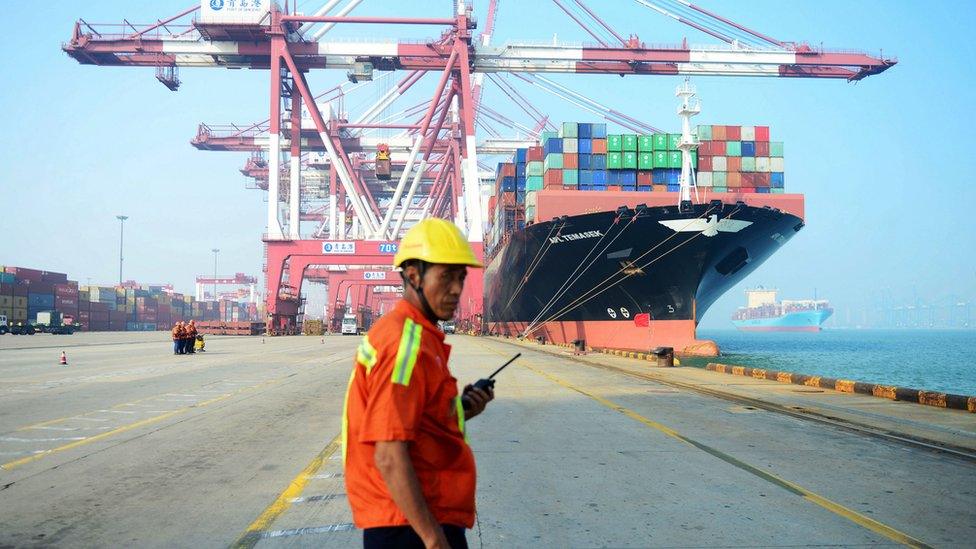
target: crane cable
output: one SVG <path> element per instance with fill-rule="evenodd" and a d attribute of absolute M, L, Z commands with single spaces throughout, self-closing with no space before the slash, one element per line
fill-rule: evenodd
<path fill-rule="evenodd" d="M 595 285 L 589 290 L 541 322 L 537 322 L 539 314 L 526 329 L 522 336 L 526 336 L 540 326 L 580 306 L 633 275 L 625 273 L 624 277 L 597 291 L 601 286 L 610 282 L 613 278 L 622 273 L 629 267 L 621 267 L 620 269 Z M 698 217 L 689 219 L 687 224 L 639 256 L 631 262 L 631 266 L 638 261 L 662 246 L 696 221 L 706 217 L 715 207 L 711 206 Z M 698 234 L 681 243 L 645 264 L 638 267 L 639 270 L 649 266 L 702 234 Z M 737 207 L 727 218 L 731 218 L 738 210 Z"/>
<path fill-rule="evenodd" d="M 600 256 L 604 252 L 611 246 L 636 219 L 636 214 L 627 225 L 623 227 L 603 249 L 600 253 L 596 254 L 587 265 L 586 262 L 609 233 L 613 226 L 619 222 L 620 216 L 618 215 L 604 231 L 599 240 L 592 246 L 590 250 L 576 268 L 556 291 L 552 297 L 545 303 L 540 311 L 532 320 L 529 324 L 529 327 L 545 314 L 547 310 L 555 304 L 586 272 L 596 261 Z M 582 266 L 583 270 L 579 271 Z"/>

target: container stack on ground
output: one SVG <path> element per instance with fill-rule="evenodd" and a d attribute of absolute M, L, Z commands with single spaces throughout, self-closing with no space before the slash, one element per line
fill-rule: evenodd
<path fill-rule="evenodd" d="M 80 286 L 76 281 L 68 280 L 67 274 L 20 267 L 1 267 L 0 272 L 0 316 L 6 316 L 10 324 L 35 322 L 39 312 L 57 311 L 63 314 L 66 322 L 80 325 L 82 330 L 95 331 L 144 331 L 169 330 L 175 322 L 193 320 L 200 322 L 209 321 L 219 323 L 250 323 L 260 321 L 263 315 L 257 304 L 226 300 L 216 301 L 196 301 L 193 296 L 173 292 L 171 286 L 143 285 L 130 281 L 121 286 Z"/>

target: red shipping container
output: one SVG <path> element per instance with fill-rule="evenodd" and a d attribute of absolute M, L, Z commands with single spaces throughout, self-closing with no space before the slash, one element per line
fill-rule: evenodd
<path fill-rule="evenodd" d="M 578 169 L 578 154 L 572 153 L 563 153 L 563 169 Z"/>
<path fill-rule="evenodd" d="M 497 205 L 497 196 L 490 196 L 489 198 L 489 202 L 488 206 L 490 211 L 494 211 L 496 209 Z"/>
<path fill-rule="evenodd" d="M 712 139 L 716 141 L 723 141 L 727 139 L 726 134 L 726 126 L 716 125 L 712 125 Z"/>
<path fill-rule="evenodd" d="M 741 172 L 742 161 L 740 157 L 727 157 L 727 172 Z"/>
<path fill-rule="evenodd" d="M 28 292 L 35 294 L 54 294 L 54 282 L 36 281 L 31 281 L 28 286 Z"/>
<path fill-rule="evenodd" d="M 55 296 L 68 297 L 77 297 L 79 291 L 78 288 L 77 283 L 73 283 L 69 282 L 64 284 L 54 284 L 54 292 Z"/>
<path fill-rule="evenodd" d="M 760 172 L 755 174 L 756 178 L 756 187 L 770 187 L 771 181 L 771 173 L 765 172 Z"/>
<path fill-rule="evenodd" d="M 551 169 L 544 172 L 544 187 L 547 188 L 553 187 L 557 187 L 561 188 L 563 182 L 562 173 L 562 169 Z"/>
<path fill-rule="evenodd" d="M 652 178 L 652 171 L 637 171 L 637 185 L 653 185 Z"/>
<path fill-rule="evenodd" d="M 755 157 L 768 157 L 770 149 L 768 141 L 755 141 Z"/>
<path fill-rule="evenodd" d="M 502 177 L 516 177 L 516 168 L 514 163 L 502 163 L 501 168 L 499 176 Z"/>
<path fill-rule="evenodd" d="M 712 171 L 712 156 L 698 156 L 698 171 Z M 640 180 L 638 177 L 638 183 L 641 185 Z"/>
<path fill-rule="evenodd" d="M 766 142 L 770 141 L 770 130 L 768 126 L 755 126 L 755 141 L 760 142 Z M 759 156 L 758 149 L 757 150 L 757 156 Z"/>
<path fill-rule="evenodd" d="M 67 283 L 67 275 L 63 273 L 57 273 L 53 272 L 43 271 L 42 273 L 41 280 L 45 282 L 56 283 Z"/>
<path fill-rule="evenodd" d="M 727 181 L 727 187 L 732 188 L 734 187 L 737 188 L 742 186 L 742 174 L 738 172 L 732 172 L 728 172 L 726 177 Z"/>
<path fill-rule="evenodd" d="M 756 189 L 753 187 L 741 187 L 738 191 L 745 193 L 755 193 Z"/>
<path fill-rule="evenodd" d="M 592 154 L 607 154 L 607 139 L 592 139 Z"/>
<path fill-rule="evenodd" d="M 539 146 L 536 146 L 527 148 L 526 161 L 544 161 L 544 151 L 543 147 Z"/>
<path fill-rule="evenodd" d="M 725 129 L 726 136 L 725 139 L 729 141 L 737 141 L 741 139 L 741 126 L 726 126 Z"/>

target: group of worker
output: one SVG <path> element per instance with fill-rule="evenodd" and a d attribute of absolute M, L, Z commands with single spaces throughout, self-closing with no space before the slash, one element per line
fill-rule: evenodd
<path fill-rule="evenodd" d="M 185 323 L 182 321 L 175 323 L 171 333 L 173 342 L 174 355 L 189 354 L 194 354 L 196 341 L 198 336 L 198 332 L 193 320 L 191 320 Z"/>

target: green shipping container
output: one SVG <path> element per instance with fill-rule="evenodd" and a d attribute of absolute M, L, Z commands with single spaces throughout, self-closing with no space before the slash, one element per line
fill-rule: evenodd
<path fill-rule="evenodd" d="M 741 172 L 756 172 L 756 157 L 742 157 L 741 166 Z"/>
<path fill-rule="evenodd" d="M 542 176 L 544 168 L 544 163 L 539 161 L 531 161 L 526 163 L 526 176 Z"/>
<path fill-rule="evenodd" d="M 784 142 L 769 142 L 770 154 L 771 157 L 784 157 Z"/>
<path fill-rule="evenodd" d="M 637 151 L 638 140 L 637 135 L 633 134 L 622 134 L 622 150 L 626 152 L 627 151 Z"/>
<path fill-rule="evenodd" d="M 653 154 L 653 168 L 668 168 L 669 159 L 668 158 L 668 151 L 655 151 Z"/>
<path fill-rule="evenodd" d="M 622 152 L 608 152 L 607 157 L 607 169 L 622 169 Z"/>
<path fill-rule="evenodd" d="M 771 188 L 770 191 L 771 194 L 785 194 L 785 189 L 783 188 Z"/>
<path fill-rule="evenodd" d="M 712 131 L 710 125 L 699 125 L 696 130 L 699 140 L 712 140 Z"/>
<path fill-rule="evenodd" d="M 741 157 L 741 141 L 727 141 L 726 144 L 726 156 L 735 157 Z"/>
<path fill-rule="evenodd" d="M 622 135 L 607 135 L 607 152 L 618 152 L 622 151 Z"/>
<path fill-rule="evenodd" d="M 698 162 L 698 155 L 697 151 L 693 151 L 691 152 L 692 160 L 692 167 L 697 170 L 698 165 L 697 160 Z"/>
<path fill-rule="evenodd" d="M 712 177 L 712 183 L 713 187 L 727 187 L 727 176 L 726 172 L 713 172 Z"/>
<path fill-rule="evenodd" d="M 668 168 L 682 168 L 683 155 L 681 151 L 668 151 Z"/>
<path fill-rule="evenodd" d="M 551 153 L 546 155 L 544 160 L 543 167 L 544 170 L 555 169 L 562 169 L 564 166 L 564 159 L 563 154 L 557 153 Z M 540 174 L 530 174 L 533 175 L 542 175 Z"/>
<path fill-rule="evenodd" d="M 681 134 L 668 134 L 668 150 L 673 151 L 678 151 L 678 145 L 681 139 Z"/>
<path fill-rule="evenodd" d="M 540 176 L 526 176 L 526 191 L 542 190 L 544 185 L 544 177 Z"/>
<path fill-rule="evenodd" d="M 562 124 L 561 137 L 567 138 L 573 138 L 578 137 L 578 127 L 577 123 L 573 122 L 565 122 Z"/>
<path fill-rule="evenodd" d="M 540 145 L 544 145 L 547 140 L 551 138 L 558 138 L 558 132 L 552 131 L 543 131 L 540 135 Z"/>
<path fill-rule="evenodd" d="M 638 155 L 638 169 L 643 170 L 649 170 L 654 168 L 653 163 L 654 153 L 650 152 L 639 152 Z"/>
<path fill-rule="evenodd" d="M 563 170 L 563 185 L 578 185 L 578 171 L 574 169 L 570 170 Z"/>
<path fill-rule="evenodd" d="M 724 186 L 720 187 L 712 186 L 712 191 L 716 193 L 724 193 L 728 192 L 728 188 Z"/>
<path fill-rule="evenodd" d="M 656 133 L 652 135 L 653 147 L 653 151 L 666 151 L 668 147 L 668 139 L 667 134 Z"/>
<path fill-rule="evenodd" d="M 638 151 L 642 153 L 647 152 L 651 152 L 654 150 L 653 145 L 653 136 L 649 135 L 642 135 L 638 137 Z"/>
<path fill-rule="evenodd" d="M 638 169 L 638 156 L 636 152 L 626 151 L 622 153 L 622 165 L 623 169 Z"/>

